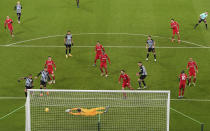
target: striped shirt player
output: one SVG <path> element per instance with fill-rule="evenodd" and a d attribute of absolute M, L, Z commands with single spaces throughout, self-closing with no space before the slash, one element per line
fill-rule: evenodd
<path fill-rule="evenodd" d="M 21 79 L 17 81 L 20 82 L 20 80 L 25 80 L 25 88 L 24 93 L 25 91 L 25 95 L 27 98 L 27 91 L 28 89 L 32 89 L 33 87 L 33 82 L 32 75 L 31 73 L 28 77 L 24 77 L 20 78 Z"/>
<path fill-rule="evenodd" d="M 68 31 L 64 39 L 65 44 L 66 48 L 66 58 L 68 58 L 68 56 L 72 57 L 70 56 L 72 56 L 71 53 L 71 46 L 73 46 L 72 35 L 70 31 Z M 67 56 L 68 51 L 69 49 L 69 55 L 68 55 Z"/>
<path fill-rule="evenodd" d="M 140 72 L 139 72 L 135 75 L 140 76 L 138 80 L 139 84 L 139 88 L 137 89 L 142 89 L 141 82 L 143 83 L 144 87 L 145 88 L 146 88 L 146 84 L 144 80 L 146 78 L 147 74 L 146 68 L 143 66 L 142 62 L 138 62 L 138 67 L 139 65 Z"/>
<path fill-rule="evenodd" d="M 149 53 L 152 52 L 153 52 L 154 57 L 154 61 L 156 61 L 156 57 L 155 46 L 155 41 L 150 37 L 152 36 L 148 36 L 148 38 L 146 42 L 146 47 L 148 50 L 147 54 L 146 61 L 148 61 Z"/>
<path fill-rule="evenodd" d="M 50 79 L 50 77 L 46 67 L 45 66 L 44 70 L 43 70 L 38 74 L 36 78 L 40 76 L 41 74 L 40 85 L 40 89 L 42 89 L 42 87 L 46 88 L 47 83 Z"/>
<path fill-rule="evenodd" d="M 203 21 L 205 23 L 206 29 L 208 29 L 207 22 L 206 17 L 207 19 L 208 13 L 209 12 L 205 12 L 205 13 L 200 14 L 200 17 L 198 22 L 194 27 L 195 30 L 197 26 Z"/>
<path fill-rule="evenodd" d="M 16 10 L 18 19 L 18 23 L 20 23 L 20 19 L 21 15 L 22 6 L 18 0 L 17 4 L 14 9 Z"/>

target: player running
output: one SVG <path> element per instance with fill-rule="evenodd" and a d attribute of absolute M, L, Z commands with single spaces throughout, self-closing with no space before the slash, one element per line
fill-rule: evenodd
<path fill-rule="evenodd" d="M 206 29 L 208 29 L 207 24 L 207 20 L 206 19 L 208 15 L 208 12 L 207 12 L 200 14 L 200 19 L 196 25 L 194 27 L 195 30 L 197 26 L 203 21 L 205 23 Z"/>
<path fill-rule="evenodd" d="M 107 113 L 108 111 L 109 107 L 108 105 L 105 109 L 105 107 L 101 107 L 89 109 L 83 108 L 76 108 L 68 109 L 64 112 L 66 112 L 72 115 L 88 116 L 95 116 L 99 114 Z M 71 111 L 77 111 L 75 113 Z M 103 110 L 105 111 L 102 111 Z"/>
<path fill-rule="evenodd" d="M 180 80 L 179 85 L 179 94 L 178 98 L 183 98 L 184 96 L 184 91 L 186 86 L 186 82 L 188 78 L 187 73 L 186 75 L 184 71 L 182 71 L 179 77 L 179 82 Z"/>
<path fill-rule="evenodd" d="M 71 51 L 71 46 L 73 46 L 73 44 L 72 35 L 70 31 L 68 31 L 64 39 L 65 44 L 66 48 L 66 58 L 68 58 L 68 56 L 72 57 L 70 56 L 72 56 Z M 68 51 L 69 49 L 69 55 L 68 55 L 67 56 Z"/>
<path fill-rule="evenodd" d="M 56 66 L 54 62 L 50 56 L 49 55 L 48 59 L 45 64 L 45 68 L 46 66 L 49 74 L 50 76 L 51 74 L 50 81 L 52 76 L 52 79 L 53 77 L 52 83 L 55 84 L 55 77 L 53 69 L 53 65 L 56 72 Z"/>
<path fill-rule="evenodd" d="M 13 26 L 12 25 L 13 21 L 10 17 L 9 19 L 9 16 L 7 16 L 4 24 L 5 29 L 6 29 L 6 25 L 7 25 L 10 32 L 10 34 L 13 38 L 14 37 L 13 32 Z"/>
<path fill-rule="evenodd" d="M 154 61 L 156 61 L 156 57 L 155 48 L 155 42 L 151 37 L 149 34 L 148 39 L 146 43 L 146 49 L 148 49 L 146 61 L 148 61 L 149 53 L 152 52 L 153 52 L 154 57 Z"/>
<path fill-rule="evenodd" d="M 101 45 L 99 41 L 98 40 L 95 48 L 95 50 L 96 54 L 93 66 L 96 66 L 96 63 L 98 59 L 100 59 L 101 54 L 102 56 L 102 51 L 105 51 L 103 46 Z"/>
<path fill-rule="evenodd" d="M 31 74 L 27 77 L 22 77 L 17 81 L 20 82 L 20 81 L 25 79 L 25 88 L 24 93 L 25 91 L 25 95 L 27 98 L 27 91 L 28 89 L 32 89 L 33 87 L 33 81 L 32 74 Z"/>
<path fill-rule="evenodd" d="M 13 8 L 16 10 L 18 19 L 18 23 L 20 24 L 20 19 L 21 15 L 22 5 L 21 6 L 20 1 L 18 1 L 16 6 Z"/>
<path fill-rule="evenodd" d="M 50 79 L 49 72 L 48 72 L 46 67 L 43 68 L 45 69 L 41 71 L 35 78 L 36 79 L 41 75 L 40 85 L 40 89 L 43 89 L 44 86 L 44 89 L 46 89 L 47 83 Z M 41 90 L 40 96 L 43 96 L 43 94 Z M 48 91 L 47 94 L 48 96 Z"/>
<path fill-rule="evenodd" d="M 103 67 L 105 69 L 105 73 L 106 73 L 105 77 L 108 77 L 107 62 L 107 58 L 109 62 L 109 64 L 111 64 L 110 59 L 106 53 L 104 52 L 106 51 L 102 51 L 102 54 L 100 56 L 100 61 L 101 63 L 100 64 L 101 76 L 104 76 Z"/>
<path fill-rule="evenodd" d="M 141 85 L 141 81 L 143 84 L 145 89 L 146 87 L 147 89 L 146 84 L 144 80 L 146 78 L 147 74 L 146 68 L 143 66 L 142 62 L 138 62 L 138 65 L 140 69 L 140 72 L 136 73 L 137 76 L 140 76 L 138 80 L 139 86 L 138 90 L 139 89 L 143 89 Z"/>
<path fill-rule="evenodd" d="M 175 34 L 177 34 L 178 38 L 178 42 L 179 44 L 181 40 L 180 39 L 179 26 L 179 24 L 175 21 L 173 20 L 175 19 L 171 19 L 171 27 L 173 30 L 172 41 L 173 43 L 175 39 L 174 38 Z"/>
<path fill-rule="evenodd" d="M 78 9 L 79 7 L 79 0 L 76 0 L 77 6 Z"/>
<path fill-rule="evenodd" d="M 187 66 L 187 69 L 189 69 L 189 87 L 191 84 L 191 78 L 193 75 L 193 84 L 195 87 L 196 79 L 196 71 L 198 74 L 198 67 L 195 61 L 194 62 L 192 58 L 190 58 Z"/>
<path fill-rule="evenodd" d="M 124 70 L 121 70 L 121 72 L 118 82 L 119 80 L 119 84 L 121 84 L 121 79 L 123 79 L 122 88 L 123 91 L 127 86 L 130 90 L 135 90 L 131 87 L 130 83 L 130 79 L 128 75 L 126 74 Z M 126 93 L 123 93 L 123 97 L 126 99 L 127 96 Z"/>

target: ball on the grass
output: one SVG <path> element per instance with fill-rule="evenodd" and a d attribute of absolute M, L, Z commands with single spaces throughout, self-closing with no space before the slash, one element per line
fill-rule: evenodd
<path fill-rule="evenodd" d="M 49 112 L 49 108 L 45 108 L 45 112 Z"/>

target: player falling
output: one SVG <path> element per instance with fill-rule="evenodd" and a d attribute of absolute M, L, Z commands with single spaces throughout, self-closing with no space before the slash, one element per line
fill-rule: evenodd
<path fill-rule="evenodd" d="M 27 91 L 28 89 L 32 89 L 33 87 L 33 81 L 32 74 L 28 75 L 30 76 L 25 77 L 21 77 L 18 81 L 19 83 L 20 81 L 25 79 L 25 89 L 24 90 L 26 98 L 27 96 Z"/>
<path fill-rule="evenodd" d="M 49 83 L 53 82 L 51 83 L 55 84 L 55 75 L 53 69 L 53 65 L 56 72 L 56 66 L 54 62 L 50 56 L 49 55 L 48 59 L 45 64 L 45 67 L 47 67 L 47 70 L 49 74 L 50 76 L 51 74 L 50 81 L 52 76 L 53 80 Z"/>
<path fill-rule="evenodd" d="M 104 76 L 104 74 L 103 67 L 105 69 L 105 77 L 108 77 L 107 62 L 107 58 L 109 62 L 109 64 L 111 64 L 110 59 L 106 53 L 104 52 L 106 51 L 102 51 L 102 54 L 100 56 L 100 61 L 101 63 L 100 64 L 101 76 Z"/>
<path fill-rule="evenodd" d="M 4 24 L 5 29 L 6 29 L 6 25 L 7 25 L 10 32 L 10 34 L 13 38 L 14 37 L 13 32 L 13 26 L 12 25 L 13 21 L 10 17 L 9 19 L 9 16 L 7 16 Z"/>
<path fill-rule="evenodd" d="M 140 76 L 138 80 L 139 86 L 138 90 L 139 89 L 143 89 L 141 85 L 142 82 L 143 84 L 145 89 L 146 87 L 147 89 L 146 84 L 144 80 L 146 78 L 147 74 L 146 68 L 143 66 L 142 62 L 138 62 L 138 67 L 139 65 L 140 72 L 136 73 L 137 76 Z"/>
<path fill-rule="evenodd" d="M 205 23 L 206 29 L 208 29 L 207 22 L 206 17 L 207 19 L 208 13 L 209 12 L 205 12 L 205 13 L 200 14 L 200 19 L 196 25 L 194 27 L 195 30 L 197 26 L 203 21 Z"/>
<path fill-rule="evenodd" d="M 70 31 L 68 31 L 64 39 L 65 44 L 66 48 L 66 58 L 68 58 L 68 56 L 72 57 L 70 56 L 72 56 L 71 52 L 71 48 L 73 45 L 72 35 Z M 68 54 L 68 49 L 69 51 L 69 55 Z"/>
<path fill-rule="evenodd" d="M 41 71 L 35 78 L 36 80 L 41 74 L 40 85 L 40 89 L 44 89 L 42 88 L 46 89 L 47 83 L 50 79 L 49 72 L 48 72 L 46 67 L 43 68 L 45 69 Z M 40 95 L 41 96 L 43 96 L 43 92 L 41 90 Z M 47 92 L 47 96 L 49 93 L 50 92 Z"/>
<path fill-rule="evenodd" d="M 127 87 L 131 90 L 135 90 L 131 87 L 130 80 L 129 76 L 124 72 L 126 71 L 122 70 L 121 70 L 121 72 L 118 82 L 119 80 L 119 84 L 121 84 L 121 79 L 123 79 L 122 86 L 122 90 L 123 90 Z M 123 93 L 124 100 L 125 99 L 126 99 L 127 96 L 126 93 Z"/>
<path fill-rule="evenodd" d="M 147 61 L 148 61 L 149 53 L 152 52 L 153 52 L 154 57 L 154 61 L 156 61 L 156 57 L 155 48 L 155 42 L 151 37 L 149 34 L 146 44 L 146 49 L 148 49 L 146 60 Z"/>
<path fill-rule="evenodd" d="M 190 58 L 188 64 L 187 65 L 187 69 L 189 69 L 189 87 L 191 84 L 191 78 L 193 75 L 193 84 L 195 87 L 196 79 L 196 71 L 198 74 L 198 67 L 195 61 L 194 62 L 192 58 Z"/>
<path fill-rule="evenodd" d="M 183 71 L 182 71 L 179 77 L 179 82 L 180 80 L 179 85 L 179 94 L 178 98 L 183 98 L 184 97 L 184 93 L 186 85 L 187 80 L 188 78 L 187 74 Z"/>
<path fill-rule="evenodd" d="M 21 16 L 22 4 L 21 6 L 20 1 L 18 1 L 16 6 L 13 8 L 16 10 L 18 19 L 18 23 L 20 24 L 20 20 Z"/>
<path fill-rule="evenodd" d="M 96 66 L 96 63 L 98 59 L 100 59 L 101 54 L 102 56 L 102 51 L 105 51 L 103 46 L 101 45 L 99 41 L 98 40 L 95 48 L 95 50 L 96 54 L 93 66 Z"/>
<path fill-rule="evenodd" d="M 66 112 L 72 115 L 88 116 L 95 116 L 100 114 L 107 113 L 109 108 L 109 107 L 108 105 L 105 109 L 105 107 L 101 107 L 89 109 L 83 108 L 76 108 L 68 109 L 64 112 Z"/>
<path fill-rule="evenodd" d="M 173 30 L 172 41 L 173 43 L 175 39 L 174 38 L 174 37 L 176 33 L 178 37 L 178 43 L 180 43 L 181 42 L 180 37 L 179 28 L 179 24 L 175 21 L 173 20 L 175 19 L 171 19 L 171 27 Z"/>

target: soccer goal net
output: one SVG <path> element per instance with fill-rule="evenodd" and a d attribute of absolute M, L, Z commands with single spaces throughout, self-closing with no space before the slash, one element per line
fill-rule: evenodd
<path fill-rule="evenodd" d="M 132 91 L 110 90 L 46 90 L 32 89 L 28 91 L 28 96 L 26 102 L 26 131 L 169 131 L 169 122 L 170 100 L 170 91 Z M 123 93 L 127 95 L 127 98 L 123 97 Z M 41 90 L 44 95 L 40 96 Z"/>

